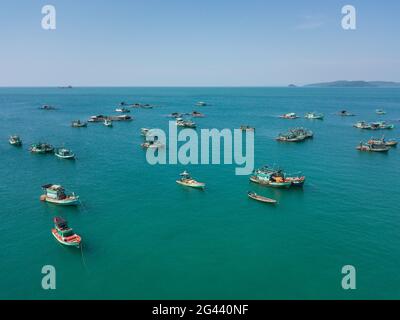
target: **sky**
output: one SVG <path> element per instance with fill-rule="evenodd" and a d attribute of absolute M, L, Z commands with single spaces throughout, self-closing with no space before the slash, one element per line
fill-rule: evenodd
<path fill-rule="evenodd" d="M 76 0 L 0 0 L 0 86 L 59 86 L 63 85 L 84 86 L 282 86 L 339 80 L 375 80 L 400 81 L 400 1 L 396 0 L 328 0 L 282 0 L 276 1 L 260 0 Z M 355 6 L 357 21 L 356 30 L 344 30 L 341 25 L 343 6 L 349 4 Z M 41 25 L 43 15 L 41 11 L 44 5 L 53 5 L 56 10 L 56 30 L 44 30 Z"/>

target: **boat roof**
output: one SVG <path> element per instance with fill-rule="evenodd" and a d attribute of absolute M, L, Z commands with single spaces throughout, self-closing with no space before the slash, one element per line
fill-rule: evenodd
<path fill-rule="evenodd" d="M 48 184 L 44 185 L 41 187 L 45 189 L 58 190 L 62 189 L 64 188 L 60 185 Z"/>
<path fill-rule="evenodd" d="M 54 220 L 53 220 L 56 226 L 61 229 L 69 229 L 67 221 L 61 217 L 55 217 Z"/>

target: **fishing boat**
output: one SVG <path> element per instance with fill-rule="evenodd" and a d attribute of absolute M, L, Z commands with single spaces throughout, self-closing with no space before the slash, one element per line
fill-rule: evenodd
<path fill-rule="evenodd" d="M 287 176 L 285 172 L 281 169 L 277 169 L 268 167 L 269 166 L 265 166 L 259 169 L 254 170 L 253 174 L 250 178 L 250 181 L 263 185 L 278 188 L 303 187 L 305 180 L 305 176 L 297 175 L 299 176 Z"/>
<path fill-rule="evenodd" d="M 107 117 L 107 120 L 116 121 L 129 121 L 133 120 L 133 117 L 129 116 L 130 115 L 122 114 L 124 115 L 111 116 Z"/>
<path fill-rule="evenodd" d="M 205 117 L 205 115 L 199 112 L 195 111 L 193 111 L 190 115 L 193 117 L 201 117 L 199 118 Z"/>
<path fill-rule="evenodd" d="M 51 145 L 46 143 L 38 142 L 39 143 L 35 143 L 30 146 L 30 152 L 40 154 L 50 153 L 54 151 L 54 147 Z"/>
<path fill-rule="evenodd" d="M 299 142 L 303 141 L 307 139 L 313 138 L 314 133 L 310 130 L 305 128 L 300 127 L 298 128 L 294 128 L 285 133 L 280 133 L 276 139 L 277 141 L 286 142 Z"/>
<path fill-rule="evenodd" d="M 389 124 L 384 121 L 378 121 L 380 122 L 375 122 L 371 123 L 368 129 L 373 130 L 381 130 L 394 129 L 395 126 L 393 124 Z"/>
<path fill-rule="evenodd" d="M 40 107 L 39 108 L 39 109 L 44 110 L 56 110 L 56 107 L 49 105 L 44 105 Z"/>
<path fill-rule="evenodd" d="M 297 113 L 293 113 L 294 112 L 290 113 L 287 113 L 279 116 L 280 118 L 287 119 L 295 119 L 300 118 L 295 114 Z"/>
<path fill-rule="evenodd" d="M 55 217 L 54 220 L 54 227 L 51 231 L 56 240 L 62 244 L 68 246 L 79 247 L 82 240 L 80 236 L 76 234 L 75 233 L 72 228 L 69 227 L 67 221 L 60 217 Z"/>
<path fill-rule="evenodd" d="M 41 187 L 45 192 L 44 194 L 40 196 L 40 200 L 43 201 L 49 202 L 57 205 L 68 206 L 78 205 L 79 201 L 79 196 L 77 196 L 73 193 L 67 194 L 65 190 L 62 186 L 58 185 L 51 184 L 47 184 Z"/>
<path fill-rule="evenodd" d="M 388 146 L 379 144 L 365 144 L 361 142 L 360 142 L 359 146 L 356 147 L 356 149 L 360 151 L 371 152 L 387 152 L 391 149 Z"/>
<path fill-rule="evenodd" d="M 383 145 L 389 147 L 393 147 L 397 146 L 397 142 L 398 143 L 395 139 L 392 139 L 386 140 L 384 136 L 381 138 L 371 138 L 367 143 L 370 145 Z"/>
<path fill-rule="evenodd" d="M 322 120 L 324 119 L 324 115 L 319 113 L 313 112 L 308 112 L 310 113 L 306 113 L 305 116 L 306 119 L 317 120 Z"/>
<path fill-rule="evenodd" d="M 359 129 L 370 129 L 371 126 L 366 122 L 364 121 L 359 121 L 352 126 Z"/>
<path fill-rule="evenodd" d="M 19 136 L 15 135 L 9 137 L 9 143 L 14 146 L 22 146 L 22 141 Z"/>
<path fill-rule="evenodd" d="M 377 115 L 385 115 L 386 113 L 387 112 L 382 109 L 376 109 L 376 111 L 375 111 Z"/>
<path fill-rule="evenodd" d="M 205 188 L 205 183 L 202 183 L 197 181 L 192 178 L 186 170 L 180 174 L 181 178 L 175 182 L 182 185 L 194 188 L 201 189 Z"/>
<path fill-rule="evenodd" d="M 170 114 L 169 113 L 168 117 L 175 118 L 180 118 L 184 115 L 183 114 L 178 112 L 174 112 Z"/>
<path fill-rule="evenodd" d="M 198 106 L 207 106 L 207 103 L 202 101 L 200 101 L 195 104 Z"/>
<path fill-rule="evenodd" d="M 108 119 L 105 119 L 103 123 L 106 127 L 113 127 L 112 121 Z"/>
<path fill-rule="evenodd" d="M 248 125 L 241 125 L 239 129 L 242 131 L 255 131 L 255 128 Z"/>
<path fill-rule="evenodd" d="M 257 193 L 248 191 L 248 197 L 255 200 L 260 202 L 272 204 L 276 204 L 277 202 L 276 200 L 259 195 Z"/>
<path fill-rule="evenodd" d="M 128 113 L 131 111 L 129 109 L 125 108 L 118 108 L 114 110 L 117 112 L 124 113 Z"/>
<path fill-rule="evenodd" d="M 81 122 L 80 120 L 74 120 L 73 122 L 72 120 L 71 127 L 79 128 L 82 127 L 87 127 L 87 122 L 83 122 L 85 121 Z"/>
<path fill-rule="evenodd" d="M 75 155 L 72 151 L 65 148 L 59 148 L 55 149 L 55 156 L 59 157 L 58 158 L 71 160 L 75 159 Z"/>
<path fill-rule="evenodd" d="M 176 125 L 180 127 L 191 128 L 196 128 L 196 124 L 193 121 L 189 120 L 185 120 L 182 118 L 177 118 L 176 121 Z"/>
<path fill-rule="evenodd" d="M 145 141 L 145 142 L 141 144 L 141 147 L 146 149 L 151 148 L 156 148 L 154 149 L 163 148 L 164 146 L 161 142 L 157 141 L 148 140 L 150 141 Z"/>
<path fill-rule="evenodd" d="M 356 115 L 345 110 L 341 110 L 341 111 L 337 113 L 337 115 L 345 117 L 346 116 L 354 116 Z"/>

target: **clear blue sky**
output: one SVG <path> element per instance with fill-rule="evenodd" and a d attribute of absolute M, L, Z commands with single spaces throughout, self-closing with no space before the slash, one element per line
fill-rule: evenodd
<path fill-rule="evenodd" d="M 70 84 L 76 86 L 267 86 L 309 83 L 345 79 L 385 80 L 400 81 L 400 0 L 356 0 L 336 1 L 306 0 L 302 1 L 288 0 L 271 1 L 265 0 L 102 0 L 2 0 L 0 6 L 0 86 L 53 86 Z M 57 10 L 57 30 L 47 32 L 41 28 L 41 7 L 47 4 L 53 4 Z M 341 28 L 341 7 L 347 4 L 353 4 L 357 10 L 357 31 L 346 31 Z"/>

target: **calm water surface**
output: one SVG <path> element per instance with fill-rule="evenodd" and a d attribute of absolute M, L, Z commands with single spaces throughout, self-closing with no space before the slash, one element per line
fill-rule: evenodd
<path fill-rule="evenodd" d="M 400 218 L 399 213 L 400 189 L 399 150 L 393 149 L 387 154 L 359 153 L 354 148 L 360 141 L 370 138 L 371 132 L 357 130 L 351 126 L 357 120 L 390 120 L 400 127 L 400 89 L 242 88 L 74 88 L 70 90 L 51 88 L 1 88 L 0 93 L 0 202 L 0 229 L 1 249 L 0 298 L 37 299 L 79 299 L 83 298 L 140 299 L 235 299 L 310 299 L 400 298 Z M 168 128 L 166 115 L 174 111 L 189 112 L 195 110 L 205 112 L 206 118 L 195 120 L 200 128 L 238 128 L 242 123 L 256 127 L 255 146 L 255 165 L 276 164 L 291 172 L 301 171 L 308 177 L 303 190 L 276 190 L 249 184 L 247 176 L 236 176 L 232 165 L 199 165 L 186 168 L 199 180 L 208 183 L 205 192 L 184 188 L 175 183 L 178 174 L 185 169 L 182 165 L 149 166 L 141 147 L 140 127 Z M 96 123 L 80 129 L 69 127 L 72 119 L 85 119 L 94 114 L 112 114 L 120 101 L 148 103 L 157 106 L 151 110 L 131 110 L 135 120 L 129 123 L 115 123 L 112 129 Z M 58 183 L 80 195 L 83 204 L 78 208 L 62 208 L 40 202 L 41 184 Z M 63 247 L 50 235 L 54 215 L 62 215 L 84 240 L 83 250 Z M 29 143 L 46 141 L 56 146 L 67 146 L 77 154 L 77 161 L 64 161 L 49 155 L 33 155 L 28 152 Z M 299 144 L 281 144 L 273 140 L 275 136 L 293 126 L 304 126 L 314 131 L 315 139 Z M 347 292 L 341 289 L 341 267 L 347 263 L 357 267 L 357 291 Z M 57 272 L 57 289 L 51 292 L 41 289 L 41 267 L 46 264 L 55 265 Z M 277 115 L 287 112 L 296 112 L 300 115 L 313 110 L 325 113 L 325 121 L 277 119 Z M 277 208 L 248 200 L 246 193 L 249 189 L 279 200 Z M 8 145 L 9 134 L 19 134 L 25 143 L 21 149 Z M 348 109 L 358 116 L 345 118 L 333 115 L 340 109 Z M 59 107 L 56 111 L 37 110 L 43 103 Z M 389 138 L 400 138 L 397 128 L 384 134 Z M 388 115 L 376 116 L 374 110 L 383 107 Z M 211 105 L 203 107 L 194 106 L 195 101 L 206 101 Z"/>

